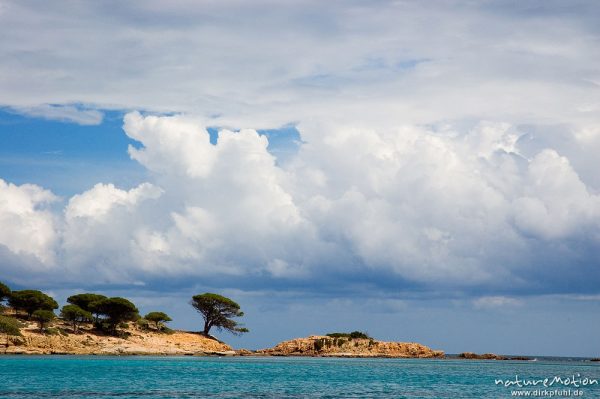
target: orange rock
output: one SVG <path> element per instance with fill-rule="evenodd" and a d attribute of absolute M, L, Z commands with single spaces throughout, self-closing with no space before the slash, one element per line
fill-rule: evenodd
<path fill-rule="evenodd" d="M 358 338 L 337 338 L 313 335 L 306 338 L 298 338 L 282 342 L 271 348 L 257 351 L 256 354 L 260 355 L 283 356 L 317 356 L 340 357 L 383 357 L 406 358 L 444 358 L 444 352 L 435 350 L 423 345 L 416 343 L 392 342 L 378 341 L 370 339 Z"/>
<path fill-rule="evenodd" d="M 153 355 L 185 355 L 219 353 L 232 353 L 232 347 L 213 339 L 208 338 L 198 333 L 176 331 L 170 334 L 139 330 L 135 325 L 124 330 L 130 334 L 127 339 L 107 336 L 96 333 L 88 327 L 83 327 L 79 334 L 72 334 L 68 326 L 59 321 L 52 326 L 62 333 L 51 335 L 40 334 L 34 323 L 21 330 L 23 337 L 10 337 L 8 347 L 4 348 L 6 354 L 65 354 L 88 355 L 96 354 L 105 355 L 132 355 L 136 354 Z"/>

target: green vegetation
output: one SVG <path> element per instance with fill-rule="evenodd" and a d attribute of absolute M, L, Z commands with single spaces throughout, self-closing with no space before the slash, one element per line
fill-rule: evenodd
<path fill-rule="evenodd" d="M 143 317 L 148 321 L 154 323 L 157 330 L 160 331 L 165 327 L 164 324 L 165 323 L 173 320 L 166 314 L 167 313 L 154 311 L 147 314 Z"/>
<path fill-rule="evenodd" d="M 132 302 L 124 298 L 118 297 L 113 297 L 104 299 L 98 302 L 94 302 L 94 311 L 103 318 L 103 322 L 99 324 L 101 328 L 113 334 L 117 334 L 117 326 L 128 321 L 135 321 L 139 318 L 138 310 Z"/>
<path fill-rule="evenodd" d="M 10 288 L 6 285 L 4 283 L 0 282 L 0 303 L 1 303 L 10 297 L 11 292 Z"/>
<path fill-rule="evenodd" d="M 81 323 L 94 321 L 97 328 L 111 334 L 117 334 L 117 328 L 127 328 L 125 322 L 130 321 L 136 321 L 139 317 L 138 310 L 134 304 L 125 298 L 117 297 L 108 298 L 104 295 L 92 293 L 84 293 L 71 296 L 66 301 L 72 305 L 63 306 L 63 318 L 71 322 L 75 332 Z"/>
<path fill-rule="evenodd" d="M 66 321 L 70 322 L 73 330 L 73 332 L 77 332 L 79 327 L 83 323 L 87 323 L 93 320 L 92 314 L 76 305 L 71 304 L 69 305 L 65 305 L 61 310 L 60 317 Z"/>
<path fill-rule="evenodd" d="M 95 329 L 114 335 L 127 334 L 118 330 L 130 328 L 128 322 L 134 322 L 137 327 L 144 330 L 149 330 L 150 326 L 163 333 L 173 333 L 165 324 L 173 320 L 165 312 L 153 311 L 146 314 L 144 318 L 140 317 L 137 307 L 128 299 L 120 297 L 107 297 L 101 294 L 89 293 L 83 293 L 70 296 L 67 300 L 67 304 L 60 309 L 60 319 L 69 324 L 69 328 L 63 328 L 60 323 L 56 328 L 50 328 L 50 323 L 57 317 L 54 312 L 59 306 L 53 298 L 38 290 L 25 290 L 13 291 L 5 284 L 0 281 L 0 314 L 5 308 L 2 303 L 8 300 L 8 305 L 13 308 L 15 313 L 15 317 L 0 316 L 0 333 L 11 335 L 20 335 L 21 325 L 17 319 L 26 317 L 38 323 L 40 333 L 66 335 L 70 332 L 77 333 L 83 324 L 93 322 Z M 225 330 L 234 334 L 241 334 L 249 331 L 233 319 L 244 315 L 237 303 L 230 299 L 214 293 L 205 293 L 194 296 L 190 303 L 205 319 L 203 334 L 209 336 L 210 331 L 213 327 L 219 330 Z"/>
<path fill-rule="evenodd" d="M 49 323 L 56 318 L 55 314 L 51 311 L 49 310 L 39 309 L 35 311 L 34 311 L 32 315 L 34 320 L 38 322 L 39 326 L 40 333 L 43 332 L 48 323 Z"/>
<path fill-rule="evenodd" d="M 350 333 L 342 333 L 338 332 L 334 333 L 330 333 L 326 334 L 328 336 L 334 338 L 340 338 L 361 339 L 372 339 L 368 334 L 360 331 L 354 331 Z"/>
<path fill-rule="evenodd" d="M 105 295 L 90 293 L 84 293 L 71 296 L 66 299 L 68 303 L 75 305 L 79 307 L 85 311 L 92 313 L 94 316 L 94 320 L 97 321 L 99 320 L 99 312 L 97 312 L 97 304 L 103 300 L 107 299 Z"/>
<path fill-rule="evenodd" d="M 314 350 L 317 352 L 321 351 L 321 350 L 325 345 L 325 343 L 329 340 L 323 339 L 316 339 L 314 342 Z"/>
<path fill-rule="evenodd" d="M 40 310 L 52 311 L 58 308 L 58 303 L 51 297 L 38 290 L 24 290 L 20 291 L 13 291 L 9 298 L 9 305 L 18 311 L 20 310 L 27 313 L 29 319 L 35 311 Z"/>
<path fill-rule="evenodd" d="M 4 302 L 6 300 L 10 297 L 11 291 L 9 287 L 1 282 L 0 283 L 0 314 L 2 314 L 3 313 L 5 309 Z"/>
<path fill-rule="evenodd" d="M 20 326 L 19 321 L 11 317 L 4 316 L 0 315 L 0 333 L 8 335 L 17 336 L 21 336 L 20 330 Z"/>
<path fill-rule="evenodd" d="M 209 336 L 210 329 L 214 327 L 220 330 L 225 330 L 237 335 L 250 331 L 240 326 L 236 321 L 232 320 L 233 317 L 240 317 L 244 315 L 237 303 L 230 299 L 214 293 L 206 293 L 195 295 L 190 303 L 202 316 L 205 320 L 203 334 Z"/>
<path fill-rule="evenodd" d="M 59 329 L 52 327 L 48 327 L 47 329 L 46 327 L 45 334 L 48 335 L 61 335 L 61 331 Z"/>
<path fill-rule="evenodd" d="M 149 321 L 144 318 L 141 318 L 136 321 L 138 327 L 143 330 L 150 330 Z"/>

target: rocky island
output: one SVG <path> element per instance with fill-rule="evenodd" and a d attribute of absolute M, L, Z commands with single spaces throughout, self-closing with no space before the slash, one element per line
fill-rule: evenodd
<path fill-rule="evenodd" d="M 234 319 L 244 315 L 237 303 L 229 298 L 213 293 L 193 295 L 190 305 L 204 318 L 204 328 L 202 332 L 189 332 L 169 329 L 165 324 L 173 320 L 163 311 L 152 311 L 142 316 L 134 303 L 124 297 L 110 297 L 97 293 L 79 293 L 68 297 L 58 316 L 54 311 L 60 307 L 56 300 L 42 291 L 30 289 L 14 291 L 0 281 L 0 333 L 6 338 L 0 341 L 0 353 L 41 355 L 52 354 L 87 355 L 207 355 L 308 356 L 365 357 L 433 358 L 444 357 L 444 352 L 436 351 L 417 343 L 389 342 L 377 341 L 361 331 L 312 336 L 281 342 L 272 348 L 255 351 L 241 349 L 235 352 L 230 346 L 209 335 L 213 327 L 236 334 L 242 334 L 250 331 Z"/>
<path fill-rule="evenodd" d="M 257 351 L 253 354 L 267 356 L 308 356 L 331 357 L 379 357 L 402 358 L 444 358 L 444 351 L 435 350 L 418 343 L 394 342 L 388 342 L 375 340 L 369 337 L 353 337 L 349 334 L 339 334 L 315 335 L 304 338 L 298 338 L 282 342 L 271 348 Z"/>
<path fill-rule="evenodd" d="M 507 356 L 494 354 L 492 353 L 478 354 L 471 352 L 464 352 L 455 356 L 459 359 L 476 360 L 532 360 L 531 358 L 523 356 Z"/>

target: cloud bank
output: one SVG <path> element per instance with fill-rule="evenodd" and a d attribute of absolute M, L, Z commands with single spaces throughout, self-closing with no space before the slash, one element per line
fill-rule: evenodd
<path fill-rule="evenodd" d="M 116 1 L 75 4 L 3 1 L 0 15 L 0 104 L 29 110 L 47 104 L 90 104 L 109 109 L 143 109 L 156 112 L 183 112 L 210 118 L 214 126 L 270 128 L 313 118 L 341 121 L 351 117 L 368 125 L 418 123 L 466 119 L 555 124 L 568 122 L 586 129 L 590 123 L 599 124 L 596 116 L 600 105 L 597 40 L 600 33 L 595 16 L 600 13 L 600 5 L 593 1 L 533 1 L 521 4 L 513 1 L 468 2 L 450 1 L 426 5 L 408 1 L 302 1 L 294 2 L 252 1 L 202 2 L 153 0 L 134 5 Z"/>
<path fill-rule="evenodd" d="M 600 196 L 582 181 L 568 159 L 553 148 L 543 148 L 531 157 L 524 156 L 520 144 L 526 135 L 506 123 L 480 122 L 464 133 L 447 127 L 442 131 L 411 125 L 388 130 L 312 122 L 298 125 L 303 141 L 297 154 L 282 166 L 268 150 L 268 140 L 253 130 L 221 130 L 214 145 L 201 119 L 182 116 L 145 116 L 135 111 L 124 116 L 124 132 L 140 144 L 129 148 L 130 156 L 150 171 L 151 180 L 130 189 L 102 183 L 65 201 L 63 208 L 50 206 L 57 197 L 41 187 L 0 182 L 0 221 L 14 227 L 0 235 L 1 255 L 29 259 L 27 267 L 49 280 L 82 284 L 93 274 L 93 284 L 172 284 L 179 287 L 198 280 L 235 288 L 279 287 L 312 290 L 326 287 L 329 292 L 351 292 L 374 289 L 391 294 L 426 289 L 449 295 L 456 291 L 496 298 L 527 293 L 597 293 L 599 259 L 588 255 L 600 251 Z M 12 263 L 0 262 L 3 274 L 15 275 Z M 494 305 L 497 301 L 479 301 L 478 306 Z"/>

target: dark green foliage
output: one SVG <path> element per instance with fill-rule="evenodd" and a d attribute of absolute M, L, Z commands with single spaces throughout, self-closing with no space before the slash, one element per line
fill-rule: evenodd
<path fill-rule="evenodd" d="M 329 333 L 325 335 L 332 338 L 349 337 L 350 337 L 350 334 L 348 333 L 341 333 L 338 332 L 334 333 Z"/>
<path fill-rule="evenodd" d="M 161 330 L 162 333 L 167 334 L 174 334 L 175 332 L 176 331 L 165 326 L 163 326 Z"/>
<path fill-rule="evenodd" d="M 34 320 L 38 322 L 40 331 L 42 333 L 47 324 L 51 322 L 56 317 L 54 313 L 52 311 L 48 310 L 39 309 L 35 311 L 34 311 L 32 315 Z"/>
<path fill-rule="evenodd" d="M 128 321 L 135 321 L 139 318 L 138 310 L 135 305 L 125 298 L 117 297 L 107 298 L 95 303 L 94 310 L 105 319 L 100 325 L 104 329 L 111 333 L 115 334 L 119 324 Z"/>
<path fill-rule="evenodd" d="M 50 327 L 46 329 L 45 332 L 48 335 L 61 335 L 66 336 L 68 335 L 64 330 L 59 328 Z"/>
<path fill-rule="evenodd" d="M 316 352 L 320 352 L 324 346 L 326 341 L 325 339 L 316 339 L 314 342 L 314 349 Z"/>
<path fill-rule="evenodd" d="M 79 306 L 82 309 L 91 313 L 95 316 L 95 320 L 98 321 L 99 314 L 97 311 L 97 304 L 108 297 L 99 294 L 89 293 L 84 293 L 71 296 L 67 298 L 67 302 L 71 304 Z"/>
<path fill-rule="evenodd" d="M 230 299 L 214 293 L 205 293 L 203 294 L 195 295 L 190 303 L 202 316 L 205 320 L 203 333 L 208 336 L 211 328 L 214 327 L 220 330 L 224 329 L 236 335 L 250 331 L 240 326 L 236 321 L 232 320 L 233 317 L 240 317 L 244 315 L 237 303 Z"/>
<path fill-rule="evenodd" d="M 139 328 L 140 328 L 143 330 L 148 330 L 150 329 L 148 320 L 144 319 L 146 318 L 141 318 L 136 321 L 136 322 Z"/>
<path fill-rule="evenodd" d="M 10 288 L 6 285 L 4 283 L 0 282 L 0 304 L 4 301 L 10 297 L 11 292 Z"/>
<path fill-rule="evenodd" d="M 159 312 L 153 311 L 155 312 L 151 312 L 144 316 L 144 319 L 148 320 L 150 322 L 154 323 L 157 330 L 162 330 L 163 326 L 164 328 L 164 323 L 168 322 L 173 320 L 165 313 L 163 312 Z"/>
<path fill-rule="evenodd" d="M 0 333 L 8 335 L 21 336 L 20 329 L 20 323 L 15 319 L 11 317 L 3 316 L 0 315 Z"/>
<path fill-rule="evenodd" d="M 29 318 L 30 318 L 36 310 L 41 310 L 52 311 L 58 308 L 58 303 L 51 297 L 37 290 L 24 290 L 20 291 L 13 291 L 10 296 L 8 304 L 16 310 L 20 310 L 26 312 Z"/>
<path fill-rule="evenodd" d="M 338 332 L 334 333 L 330 333 L 326 334 L 328 336 L 334 338 L 340 338 L 361 339 L 371 339 L 371 337 L 366 333 L 359 331 L 354 331 L 350 333 L 342 333 Z"/>
<path fill-rule="evenodd" d="M 76 305 L 72 304 L 66 305 L 61 309 L 60 317 L 67 321 L 71 323 L 74 332 L 77 332 L 79 327 L 83 323 L 87 323 L 93 320 L 92 314 Z"/>
<path fill-rule="evenodd" d="M 354 331 L 350 333 L 350 337 L 354 339 L 371 339 L 371 337 L 366 333 L 359 331 Z"/>

